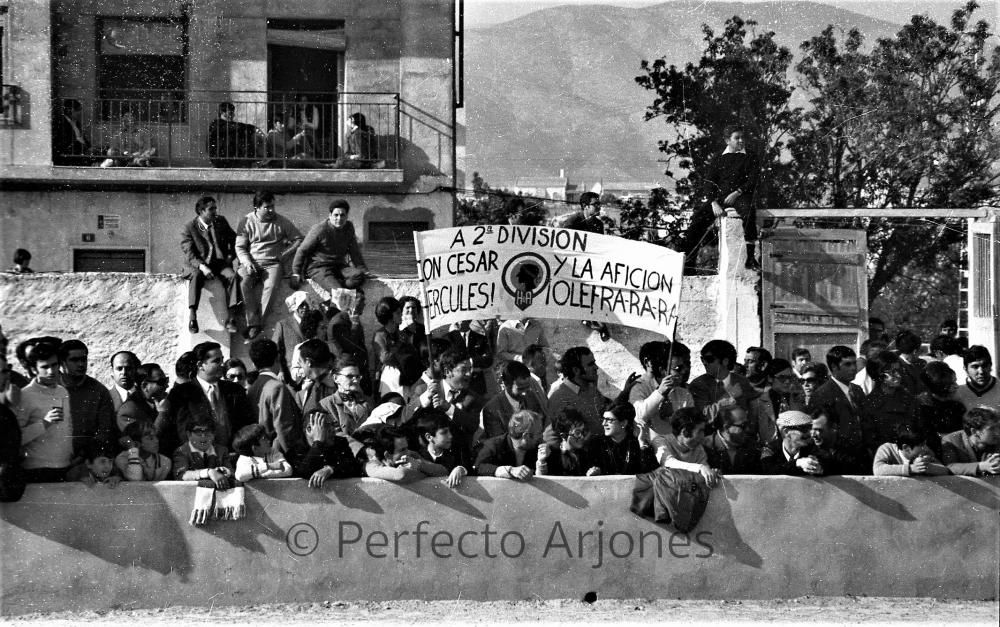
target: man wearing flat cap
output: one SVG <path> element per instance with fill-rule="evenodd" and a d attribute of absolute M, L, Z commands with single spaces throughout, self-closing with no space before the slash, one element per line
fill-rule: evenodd
<path fill-rule="evenodd" d="M 764 474 L 805 476 L 804 475 L 822 476 L 825 472 L 820 456 L 821 454 L 811 439 L 812 418 L 804 412 L 796 410 L 781 412 L 776 422 L 781 439 L 776 439 L 764 446 L 761 452 L 761 466 Z"/>

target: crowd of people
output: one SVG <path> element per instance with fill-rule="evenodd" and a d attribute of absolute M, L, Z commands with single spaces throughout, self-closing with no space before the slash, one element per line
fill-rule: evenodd
<path fill-rule="evenodd" d="M 225 357 L 219 344 L 205 341 L 181 356 L 169 372 L 123 349 L 108 364 L 114 383 L 110 390 L 89 375 L 88 348 L 82 340 L 40 336 L 18 342 L 15 353 L 21 372 L 7 363 L 7 338 L 0 342 L 0 498 L 18 499 L 26 482 L 80 481 L 113 487 L 120 481 L 179 480 L 224 490 L 242 481 L 297 476 L 319 489 L 329 479 L 368 476 L 401 483 L 439 476 L 454 488 L 469 474 L 527 481 L 537 475 L 633 475 L 664 467 L 692 471 L 712 486 L 724 475 L 753 474 L 814 475 L 992 475 L 1000 472 L 1000 390 L 985 346 L 964 347 L 948 322 L 926 357 L 919 357 L 921 341 L 912 331 L 902 331 L 889 343 L 876 319 L 859 356 L 848 346 L 833 346 L 819 363 L 803 348 L 776 359 L 766 348 L 750 347 L 740 364 L 735 346 L 724 340 L 709 340 L 697 354 L 706 372 L 690 381 L 692 351 L 680 342 L 651 341 L 638 348 L 643 372 L 631 374 L 617 398 L 607 398 L 597 389 L 599 363 L 587 346 L 571 347 L 558 356 L 558 377 L 549 382 L 547 360 L 553 357 L 542 327 L 536 320 L 468 321 L 427 336 L 418 299 L 383 297 L 374 307 L 379 327 L 369 335 L 361 328 L 360 311 L 318 306 L 304 291 L 295 293 L 297 334 L 285 329 L 250 342 L 250 364 Z"/>

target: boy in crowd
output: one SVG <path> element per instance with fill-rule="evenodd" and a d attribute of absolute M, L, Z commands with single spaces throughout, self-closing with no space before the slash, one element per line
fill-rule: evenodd
<path fill-rule="evenodd" d="M 709 465 L 707 455 L 703 445 L 707 421 L 703 413 L 691 406 L 675 411 L 672 422 L 672 433 L 661 437 L 653 442 L 657 459 L 663 467 L 685 470 L 700 474 L 704 479 L 709 488 L 715 487 L 720 478 L 719 472 Z"/>
<path fill-rule="evenodd" d="M 984 407 L 976 407 L 969 410 L 963 418 L 963 429 L 947 434 L 942 440 L 942 459 L 952 473 L 958 475 L 975 476 L 1000 474 L 1000 416 L 995 409 Z"/>
<path fill-rule="evenodd" d="M 946 475 L 951 473 L 947 467 L 940 463 L 927 445 L 926 434 L 914 424 L 897 424 L 894 440 L 881 445 L 876 452 L 873 464 L 873 475 L 880 476 Z"/>
<path fill-rule="evenodd" d="M 299 466 L 296 466 L 297 476 L 308 480 L 309 487 L 317 489 L 322 488 L 327 479 L 336 479 L 361 477 L 361 468 L 346 439 L 335 435 L 332 416 L 316 412 L 307 419 L 305 437 L 310 447 Z"/>
<path fill-rule="evenodd" d="M 542 432 L 542 417 L 528 410 L 523 410 L 514 414 L 509 421 L 507 433 L 485 440 L 477 456 L 474 466 L 476 473 L 480 476 L 491 476 L 528 482 L 535 474 L 546 474 L 549 449 L 548 445 L 539 446 Z"/>
<path fill-rule="evenodd" d="M 759 395 L 746 378 L 732 371 L 737 359 L 737 352 L 732 344 L 724 340 L 711 340 L 702 347 L 700 356 L 706 372 L 692 381 L 689 389 L 697 407 L 706 418 L 707 426 L 713 429 L 719 415 L 724 408 L 734 406 L 748 409 L 751 401 Z"/>
<path fill-rule="evenodd" d="M 272 443 L 264 426 L 259 424 L 244 426 L 235 436 L 233 442 L 233 450 L 240 455 L 236 463 L 234 476 L 237 482 L 246 482 L 257 479 L 283 478 L 292 476 L 292 468 L 281 452 L 273 449 Z"/>
<path fill-rule="evenodd" d="M 84 459 L 88 473 L 79 480 L 91 487 L 101 484 L 113 490 L 122 479 L 117 473 L 114 462 L 114 455 L 108 443 L 93 442 L 85 448 Z"/>
<path fill-rule="evenodd" d="M 365 451 L 367 458 L 364 470 L 366 476 L 396 483 L 408 483 L 419 480 L 426 476 L 440 476 L 447 474 L 441 466 L 426 462 L 419 456 L 409 450 L 409 442 L 404 432 L 396 428 L 386 426 L 376 431 L 373 437 L 368 440 Z"/>
<path fill-rule="evenodd" d="M 966 383 L 959 387 L 955 397 L 967 408 L 982 406 L 1000 408 L 1000 388 L 997 384 L 997 378 L 992 375 L 992 359 L 988 349 L 980 344 L 968 347 L 963 356 L 966 376 Z"/>
<path fill-rule="evenodd" d="M 188 441 L 177 448 L 173 456 L 173 467 L 174 479 L 180 481 L 198 482 L 199 487 L 210 487 L 225 491 L 233 486 L 232 480 L 233 470 L 228 459 L 228 449 L 224 446 L 214 444 L 216 429 L 215 423 L 209 416 L 199 415 L 186 422 L 185 428 Z"/>
<path fill-rule="evenodd" d="M 115 465 L 118 471 L 126 481 L 159 481 L 169 479 L 171 471 L 172 464 L 170 459 L 159 453 L 159 441 L 154 424 L 146 421 L 131 422 L 125 429 L 123 443 L 126 449 L 115 458 Z"/>
<path fill-rule="evenodd" d="M 607 475 L 633 475 L 651 471 L 658 466 L 651 444 L 640 442 L 635 431 L 635 408 L 626 402 L 614 404 L 603 413 L 602 419 L 603 433 L 590 439 L 585 448 L 586 476 Z"/>
<path fill-rule="evenodd" d="M 47 342 L 41 342 L 27 349 L 25 358 L 36 374 L 31 382 L 21 390 L 21 396 L 18 420 L 21 431 L 21 444 L 24 451 L 23 466 L 27 482 L 60 482 L 65 480 L 73 457 L 72 437 L 73 433 L 73 421 L 68 392 L 60 383 L 59 365 L 56 346 Z"/>
<path fill-rule="evenodd" d="M 445 414 L 439 410 L 422 408 L 416 411 L 411 422 L 415 425 L 416 438 L 419 446 L 416 452 L 428 463 L 441 466 L 447 473 L 446 483 L 450 488 L 458 487 L 461 483 L 463 478 L 468 475 L 467 461 L 463 458 L 462 451 L 456 451 L 453 447 L 453 437 L 451 431 L 451 422 Z"/>

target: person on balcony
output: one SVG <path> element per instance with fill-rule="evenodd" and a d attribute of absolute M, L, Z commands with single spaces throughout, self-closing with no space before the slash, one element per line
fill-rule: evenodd
<path fill-rule="evenodd" d="M 272 121 L 272 130 L 267 133 L 266 143 L 267 159 L 262 163 L 262 167 L 275 168 L 291 168 L 318 169 L 328 167 L 315 159 L 315 146 L 311 134 L 305 129 L 299 129 L 295 109 L 277 111 Z"/>
<path fill-rule="evenodd" d="M 82 106 L 78 99 L 65 99 L 62 104 L 62 110 L 55 122 L 53 149 L 53 164 L 58 165 L 93 165 L 100 160 L 83 127 L 82 112 Z"/>
<path fill-rule="evenodd" d="M 126 111 L 121 114 L 120 121 L 120 130 L 111 140 L 111 145 L 107 153 L 108 158 L 101 163 L 101 167 L 125 166 L 130 167 L 151 167 L 158 148 L 153 145 L 151 134 L 147 129 L 137 126 L 134 114 L 130 111 Z"/>
<path fill-rule="evenodd" d="M 212 121 L 209 127 L 208 148 L 209 158 L 214 168 L 229 168 L 250 167 L 257 156 L 256 146 L 258 135 L 263 136 L 262 132 L 254 125 L 235 121 L 235 105 L 231 102 L 221 102 L 218 108 L 218 119 Z"/>
<path fill-rule="evenodd" d="M 362 169 L 378 167 L 377 144 L 374 128 L 368 126 L 364 114 L 356 112 L 349 116 L 347 120 L 349 131 L 347 138 L 345 153 L 342 157 L 338 158 L 333 167 L 343 169 Z"/>

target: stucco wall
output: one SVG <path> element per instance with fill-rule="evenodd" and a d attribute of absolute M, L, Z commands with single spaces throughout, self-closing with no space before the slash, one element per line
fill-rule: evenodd
<path fill-rule="evenodd" d="M 178 332 L 187 319 L 186 283 L 175 276 L 159 275 L 70 273 L 14 276 L 0 273 L 0 323 L 11 344 L 9 358 L 13 360 L 13 351 L 16 344 L 34 336 L 51 335 L 66 339 L 75 338 L 83 340 L 89 347 L 90 374 L 107 385 L 111 385 L 110 357 L 119 350 L 134 350 L 144 362 L 157 362 L 169 372 L 183 349 L 184 334 Z"/>
<path fill-rule="evenodd" d="M 744 476 L 727 478 L 714 490 L 700 525 L 686 535 L 628 512 L 633 478 L 535 478 L 528 484 L 496 479 L 468 479 L 454 492 L 434 478 L 406 486 L 370 479 L 329 482 L 323 490 L 310 490 L 302 480 L 259 480 L 246 489 L 247 519 L 189 526 L 194 487 L 170 482 L 121 484 L 116 490 L 72 484 L 30 486 L 20 503 L 0 505 L 0 613 L 13 614 L 41 611 L 179 605 L 214 606 L 331 600 L 462 599 L 478 600 L 580 598 L 592 590 L 601 598 L 657 598 L 756 599 L 845 595 L 997 599 L 1000 541 L 996 526 L 1000 481 L 958 477 L 929 479 L 854 477 L 819 479 Z"/>
<path fill-rule="evenodd" d="M 187 330 L 187 281 L 176 275 L 107 273 L 40 273 L 32 275 L 0 274 L 0 324 L 13 345 L 31 337 L 43 335 L 83 339 L 90 349 L 91 375 L 110 385 L 109 358 L 117 350 L 130 349 L 145 362 L 158 362 L 170 371 L 178 356 L 200 341 L 220 342 L 226 357 L 248 358 L 248 345 L 241 336 L 231 336 L 221 328 L 226 315 L 221 288 L 214 282 L 204 294 L 199 312 L 200 334 L 191 335 Z M 555 356 L 573 346 L 588 345 L 594 353 L 600 369 L 599 387 L 608 395 L 616 395 L 630 372 L 642 371 L 637 356 L 641 343 L 664 338 L 648 331 L 612 325 L 612 339 L 602 343 L 597 333 L 575 321 L 542 320 Z M 677 338 L 696 351 L 717 332 L 715 292 L 716 277 L 687 277 L 684 281 Z M 368 338 L 377 326 L 373 313 L 375 304 L 384 296 L 421 296 L 419 283 L 411 279 L 380 279 L 366 284 L 367 307 L 361 319 Z M 267 338 L 274 324 L 288 312 L 282 300 L 291 292 L 285 283 L 278 294 L 275 310 L 263 332 Z M 700 373 L 700 362 L 694 358 L 695 373 Z M 555 359 L 550 359 L 550 368 L 554 377 Z"/>

